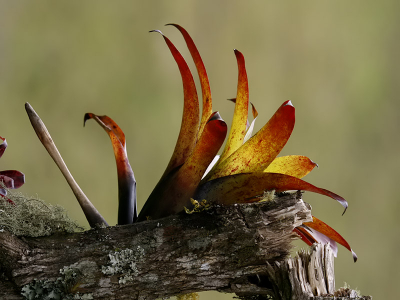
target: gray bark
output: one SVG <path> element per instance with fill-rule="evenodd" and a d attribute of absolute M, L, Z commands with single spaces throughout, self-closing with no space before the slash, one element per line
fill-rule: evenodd
<path fill-rule="evenodd" d="M 39 238 L 17 237 L 6 232 L 0 233 L 0 299 L 154 299 L 195 292 L 214 290 L 236 294 L 245 299 L 271 296 L 275 299 L 308 299 L 317 294 L 313 284 L 307 285 L 312 274 L 305 275 L 307 257 L 304 253 L 297 258 L 287 258 L 292 246 L 293 228 L 311 220 L 310 206 L 303 202 L 299 193 L 286 194 L 271 201 L 225 207 L 214 206 L 207 210 L 189 215 L 184 213 L 157 220 L 141 222 L 131 225 L 92 229 L 83 233 L 53 235 Z M 319 279 L 329 273 L 330 259 L 322 261 L 320 257 L 329 257 L 329 250 L 322 248 L 316 258 L 326 273 L 318 273 Z M 334 292 L 334 280 L 325 285 L 323 280 L 316 280 L 319 294 Z M 311 260 L 312 265 L 318 266 Z"/>

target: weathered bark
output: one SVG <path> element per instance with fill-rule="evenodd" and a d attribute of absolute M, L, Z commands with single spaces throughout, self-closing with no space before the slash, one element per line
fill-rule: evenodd
<path fill-rule="evenodd" d="M 252 290 L 245 291 L 241 288 L 234 292 L 243 300 L 272 299 L 267 297 L 269 295 L 273 299 L 292 300 L 326 300 L 330 299 L 343 300 L 349 299 L 372 300 L 371 296 L 361 296 L 354 290 L 347 288 L 341 288 L 335 291 L 334 262 L 334 256 L 329 244 L 324 245 L 320 244 L 313 244 L 309 252 L 302 250 L 296 257 L 288 258 L 283 261 L 272 264 L 268 263 L 266 274 L 258 274 L 257 279 L 259 286 L 266 286 L 270 288 L 270 291 L 264 291 L 263 294 L 268 295 L 264 297 L 260 294 L 255 298 Z"/>
<path fill-rule="evenodd" d="M 285 261 L 291 248 L 291 242 L 294 236 L 292 232 L 293 228 L 311 220 L 310 207 L 302 201 L 300 193 L 282 195 L 272 201 L 226 207 L 212 207 L 205 211 L 189 215 L 184 213 L 157 220 L 143 222 L 131 225 L 94 229 L 81 233 L 59 235 L 37 238 L 19 238 L 6 232 L 0 233 L 0 299 L 25 299 L 21 295 L 21 290 L 27 298 L 39 295 L 39 299 L 71 299 L 79 294 L 84 299 L 137 299 L 153 299 L 194 292 L 213 290 L 236 293 L 241 296 L 258 295 L 281 295 L 279 299 L 291 299 L 291 285 L 277 278 L 288 278 L 287 266 L 290 259 Z M 277 292 L 280 288 L 284 292 Z"/>

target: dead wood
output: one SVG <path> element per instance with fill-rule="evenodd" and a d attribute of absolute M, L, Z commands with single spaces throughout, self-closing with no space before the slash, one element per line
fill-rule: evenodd
<path fill-rule="evenodd" d="M 296 276 L 292 271 L 296 269 L 301 274 L 301 269 L 297 264 L 303 257 L 287 259 L 292 246 L 291 242 L 294 237 L 293 228 L 311 220 L 310 207 L 302 201 L 300 192 L 278 196 L 273 200 L 259 203 L 236 205 L 225 207 L 215 206 L 201 212 L 190 214 L 183 213 L 162 219 L 142 222 L 131 225 L 93 229 L 82 233 L 60 234 L 40 238 L 16 237 L 7 232 L 0 233 L 0 299 L 61 299 L 152 299 L 169 297 L 174 295 L 213 290 L 234 293 L 242 297 L 260 297 L 265 296 L 281 297 L 275 299 L 291 299 L 293 287 L 298 288 L 296 283 L 292 284 L 291 277 Z M 300 295 L 292 299 L 302 299 L 303 295 L 311 295 L 314 289 L 303 284 Z M 328 285 L 328 293 L 335 288 Z"/>

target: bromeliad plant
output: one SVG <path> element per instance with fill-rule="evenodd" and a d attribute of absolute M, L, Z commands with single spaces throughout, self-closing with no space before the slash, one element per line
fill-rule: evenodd
<path fill-rule="evenodd" d="M 227 135 L 227 126 L 217 111 L 212 113 L 212 101 L 210 87 L 205 67 L 196 46 L 187 31 L 179 25 L 169 24 L 177 28 L 183 36 L 196 66 L 202 90 L 202 116 L 200 120 L 199 102 L 195 84 L 190 70 L 184 59 L 171 41 L 158 30 L 153 31 L 161 34 L 178 66 L 182 78 L 184 94 L 184 105 L 182 123 L 176 146 L 166 169 L 138 216 L 136 210 L 136 182 L 127 156 L 124 133 L 110 117 L 87 113 L 83 120 L 95 119 L 108 134 L 111 140 L 117 165 L 119 193 L 119 203 L 118 224 L 126 224 L 165 217 L 180 212 L 191 205 L 191 199 L 205 200 L 209 203 L 224 205 L 255 202 L 261 199 L 265 191 L 274 191 L 278 193 L 293 190 L 310 191 L 330 197 L 340 203 L 346 210 L 348 205 L 346 200 L 337 194 L 315 186 L 302 180 L 317 164 L 305 156 L 295 155 L 277 157 L 291 135 L 295 121 L 295 109 L 290 101 L 285 101 L 266 124 L 252 137 L 252 132 L 258 113 L 252 104 L 253 119 L 250 125 L 248 121 L 249 91 L 244 56 L 238 50 L 234 50 L 238 66 L 238 82 L 236 99 L 232 99 L 235 104 L 234 116 L 226 145 L 221 155 L 217 155 Z M 309 246 L 315 242 L 329 242 L 336 253 L 336 242 L 352 251 L 355 262 L 357 257 L 348 244 L 336 231 L 315 217 L 312 222 L 305 223 L 294 230 Z M 91 226 L 100 223 L 106 224 L 104 219 L 97 217 L 89 220 Z M 94 208 L 93 215 L 99 214 Z M 33 116 L 32 109 L 27 113 Z"/>
<path fill-rule="evenodd" d="M 5 187 L 9 189 L 16 189 L 20 187 L 24 184 L 25 180 L 25 178 L 24 174 L 18 171 L 14 170 L 7 170 L 3 171 L 0 171 L 0 181 L 4 186 Z M 5 138 L 4 138 L 0 136 L 0 140 L 3 142 L 0 145 L 0 158 L 1 158 L 5 151 L 8 145 Z M 5 197 L 7 193 L 6 189 L 1 186 L 0 187 L 0 198 L 4 198 L 9 203 L 13 204 L 13 202 L 9 199 Z"/>

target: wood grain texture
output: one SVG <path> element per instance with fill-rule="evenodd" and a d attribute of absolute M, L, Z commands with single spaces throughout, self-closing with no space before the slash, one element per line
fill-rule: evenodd
<path fill-rule="evenodd" d="M 94 229 L 80 233 L 48 236 L 39 238 L 17 237 L 7 232 L 0 233 L 0 299 L 27 299 L 20 295 L 22 290 L 31 296 L 39 290 L 43 294 L 37 299 L 45 299 L 45 293 L 58 293 L 62 299 L 73 299 L 68 297 L 89 295 L 95 299 L 157 299 L 188 293 L 213 290 L 232 293 L 242 296 L 282 295 L 281 299 L 291 299 L 292 289 L 290 281 L 282 279 L 288 278 L 288 261 L 296 260 L 288 257 L 294 236 L 292 232 L 294 227 L 311 220 L 310 206 L 302 201 L 300 192 L 292 194 L 285 194 L 273 200 L 259 203 L 235 205 L 226 207 L 214 206 L 207 210 L 189 215 L 184 213 L 157 220 L 152 220 L 129 225 Z"/>

